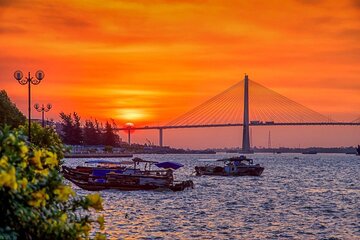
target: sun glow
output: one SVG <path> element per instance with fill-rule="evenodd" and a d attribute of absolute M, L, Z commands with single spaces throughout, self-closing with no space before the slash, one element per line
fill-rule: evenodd
<path fill-rule="evenodd" d="M 145 110 L 139 109 L 122 109 L 118 110 L 118 116 L 120 119 L 128 121 L 141 120 L 145 119 L 149 117 L 149 114 L 144 111 Z"/>

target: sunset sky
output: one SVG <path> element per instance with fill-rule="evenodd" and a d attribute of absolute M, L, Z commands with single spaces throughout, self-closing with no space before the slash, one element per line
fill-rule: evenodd
<path fill-rule="evenodd" d="M 360 0 L 320 0 L 254 1 L 156 0 L 152 1 L 128 0 L 109 0 L 105 1 L 91 0 L 0 0 L 0 89 L 5 89 L 20 109 L 26 114 L 27 104 L 26 87 L 19 85 L 13 77 L 15 69 L 33 73 L 40 68 L 46 73 L 40 85 L 33 87 L 32 102 L 53 103 L 53 108 L 46 116 L 57 120 L 60 112 L 78 112 L 83 119 L 96 118 L 102 121 L 112 118 L 120 125 L 132 121 L 136 126 L 165 124 L 244 78 L 244 73 L 248 73 L 251 79 L 327 116 L 340 121 L 352 121 L 360 116 Z M 312 142 L 306 141 L 314 130 L 304 129 L 299 141 L 291 140 L 290 146 L 305 145 L 339 146 L 359 144 L 360 131 L 358 127 L 317 129 L 319 135 L 332 132 L 330 139 L 312 138 Z M 218 146 L 217 140 L 204 144 L 196 137 L 190 142 L 185 140 L 189 136 L 205 134 L 203 130 L 196 133 L 187 131 L 169 133 L 165 139 L 166 143 L 176 146 L 197 148 Z M 226 136 L 234 131 L 225 128 L 221 146 L 239 146 L 238 135 Z M 278 135 L 278 145 L 287 145 L 288 140 L 281 141 L 287 129 L 272 129 L 274 137 Z M 144 142 L 146 138 L 157 141 L 157 133 L 137 134 L 134 140 Z M 266 146 L 268 130 L 257 130 L 258 144 Z M 206 134 L 215 139 L 216 130 L 209 130 Z"/>

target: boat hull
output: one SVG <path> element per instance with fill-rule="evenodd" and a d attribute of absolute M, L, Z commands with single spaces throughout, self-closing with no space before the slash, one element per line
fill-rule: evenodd
<path fill-rule="evenodd" d="M 228 172 L 222 167 L 210 167 L 212 166 L 203 167 L 199 166 L 201 167 L 195 167 L 196 175 L 199 176 L 205 175 L 222 176 L 259 176 L 263 173 L 264 169 L 263 167 L 257 166 L 245 167 L 237 168 L 236 171 Z"/>
<path fill-rule="evenodd" d="M 136 173 L 132 175 L 119 174 L 114 172 L 107 173 L 105 176 L 95 176 L 89 173 L 80 172 L 68 167 L 64 166 L 62 172 L 64 177 L 79 187 L 85 190 L 92 191 L 99 191 L 108 189 L 112 189 L 126 191 L 146 190 L 165 189 L 170 189 L 174 191 L 181 191 L 189 187 L 193 187 L 193 182 L 189 180 L 181 182 L 174 183 L 172 174 L 162 175 L 157 176 L 149 175 L 145 172 Z"/>

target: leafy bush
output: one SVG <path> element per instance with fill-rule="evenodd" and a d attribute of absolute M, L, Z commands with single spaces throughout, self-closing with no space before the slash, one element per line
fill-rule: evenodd
<path fill-rule="evenodd" d="M 106 145 L 104 148 L 104 152 L 108 153 L 112 153 L 113 151 L 113 147 L 109 145 Z"/>
<path fill-rule="evenodd" d="M 24 124 L 26 120 L 26 118 L 11 100 L 8 96 L 5 90 L 0 90 L 0 126 L 10 125 L 12 127 L 17 127 L 22 124 Z"/>
<path fill-rule="evenodd" d="M 101 215 L 97 220 L 91 217 L 91 209 L 102 210 L 102 199 L 98 194 L 94 194 L 83 197 L 77 196 L 69 186 L 63 184 L 63 179 L 57 169 L 59 163 L 57 153 L 51 150 L 27 145 L 24 135 L 19 131 L 10 130 L 8 126 L 0 130 L 0 210 L 1 214 L 0 221 L 0 239 L 89 239 L 89 233 L 94 223 L 99 224 L 101 230 L 104 228 L 104 219 Z M 96 239 L 105 239 L 104 235 L 98 232 L 95 236 Z"/>
<path fill-rule="evenodd" d="M 31 142 L 34 146 L 44 148 L 57 154 L 58 159 L 63 159 L 64 157 L 64 152 L 67 150 L 59 136 L 53 127 L 49 126 L 42 127 L 40 124 L 36 123 L 31 123 Z M 28 125 L 27 123 L 24 125 L 19 127 L 19 130 L 28 136 Z"/>

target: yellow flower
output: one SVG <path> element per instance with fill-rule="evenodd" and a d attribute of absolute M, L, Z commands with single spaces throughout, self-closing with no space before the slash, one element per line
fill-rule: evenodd
<path fill-rule="evenodd" d="M 81 224 L 79 223 L 75 223 L 74 225 L 76 230 L 79 231 L 81 228 Z"/>
<path fill-rule="evenodd" d="M 49 166 L 50 167 L 57 166 L 58 164 L 57 154 L 55 153 L 51 153 L 53 152 L 46 151 L 47 155 L 47 156 L 45 160 L 45 164 Z"/>
<path fill-rule="evenodd" d="M 107 239 L 105 234 L 97 233 L 96 234 L 94 238 L 94 240 L 106 240 Z"/>
<path fill-rule="evenodd" d="M 67 221 L 67 215 L 68 214 L 64 213 L 60 216 L 60 221 L 65 222 Z"/>
<path fill-rule="evenodd" d="M 58 222 L 56 220 L 52 219 L 47 219 L 47 221 L 52 227 L 56 228 L 58 226 Z"/>
<path fill-rule="evenodd" d="M 91 230 L 91 226 L 87 225 L 89 224 L 85 224 L 81 226 L 81 230 L 84 234 L 85 232 L 85 235 L 88 235 L 90 230 Z"/>
<path fill-rule="evenodd" d="M 9 181 L 11 181 L 11 177 L 7 172 L 3 171 L 1 171 L 0 174 L 0 186 L 7 186 Z"/>
<path fill-rule="evenodd" d="M 29 149 L 28 148 L 25 144 L 24 142 L 20 142 L 19 145 L 20 151 L 23 156 L 28 153 Z"/>
<path fill-rule="evenodd" d="M 57 199 L 64 202 L 68 200 L 71 194 L 73 196 L 75 195 L 74 191 L 68 186 L 62 185 L 56 189 L 52 192 L 57 196 Z"/>
<path fill-rule="evenodd" d="M 28 203 L 30 206 L 37 207 L 42 206 L 43 208 L 46 204 L 46 200 L 50 199 L 49 198 L 49 196 L 46 192 L 46 190 L 44 187 L 43 189 L 38 191 L 31 194 L 33 198 L 32 200 L 28 201 Z"/>
<path fill-rule="evenodd" d="M 27 167 L 27 163 L 24 161 L 20 163 L 19 166 L 24 169 Z"/>
<path fill-rule="evenodd" d="M 23 178 L 23 179 L 18 181 L 19 186 L 20 184 L 21 189 L 25 189 L 27 186 L 28 182 L 27 178 Z"/>
<path fill-rule="evenodd" d="M 101 231 L 102 230 L 104 230 L 104 222 L 105 224 L 104 216 L 102 215 L 97 218 L 97 222 L 99 223 Z"/>
<path fill-rule="evenodd" d="M 31 163 L 39 169 L 43 169 L 41 161 L 41 157 L 42 151 L 40 150 L 34 150 L 34 155 L 30 160 Z"/>
<path fill-rule="evenodd" d="M 4 168 L 8 167 L 8 157 L 6 156 L 4 156 L 0 158 L 0 167 Z"/>
<path fill-rule="evenodd" d="M 8 187 L 12 190 L 17 190 L 18 186 L 18 185 L 16 181 L 16 171 L 14 166 L 10 166 L 12 167 L 7 171 L 3 171 L 5 170 L 0 171 L 0 186 L 3 186 Z"/>
<path fill-rule="evenodd" d="M 38 179 L 34 178 L 31 180 L 31 183 L 35 185 L 38 184 L 39 180 L 38 182 Z"/>
<path fill-rule="evenodd" d="M 103 210 L 102 203 L 102 199 L 98 193 L 94 194 L 91 194 L 86 196 L 87 200 L 88 198 L 89 204 L 89 205 L 95 209 L 96 210 Z"/>
<path fill-rule="evenodd" d="M 49 174 L 49 170 L 47 167 L 46 169 L 40 170 L 35 170 L 35 173 L 40 174 L 42 176 L 47 177 Z"/>
<path fill-rule="evenodd" d="M 28 204 L 33 207 L 37 208 L 40 207 L 40 206 L 42 202 L 42 200 L 40 199 L 35 199 L 28 201 Z"/>

